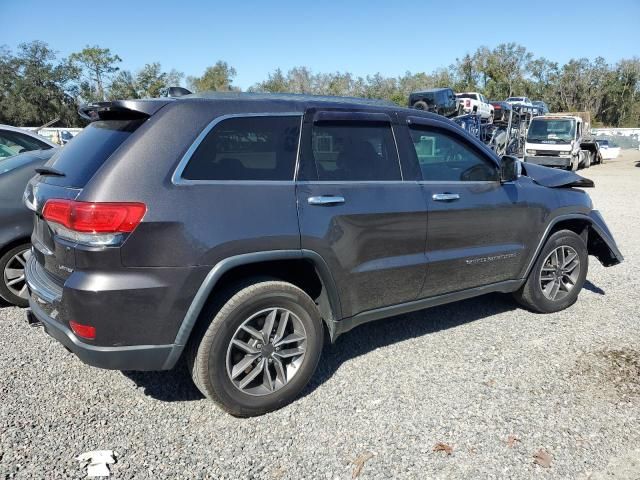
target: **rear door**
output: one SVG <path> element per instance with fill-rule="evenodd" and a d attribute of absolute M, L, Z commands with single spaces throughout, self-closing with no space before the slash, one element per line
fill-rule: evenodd
<path fill-rule="evenodd" d="M 328 263 L 339 291 L 343 316 L 347 317 L 368 310 L 409 301 L 416 298 L 422 286 L 425 274 L 426 206 L 425 198 L 416 178 L 417 164 L 400 163 L 398 150 L 394 137 L 397 126 L 394 114 L 344 111 L 322 111 L 310 110 L 305 114 L 297 188 L 297 194 L 302 248 L 318 252 Z"/>
<path fill-rule="evenodd" d="M 517 278 L 523 264 L 528 229 L 526 225 L 535 221 L 531 216 L 535 214 L 522 199 L 517 182 L 501 184 L 497 162 L 479 146 L 447 124 L 433 120 L 410 117 L 409 134 L 419 163 L 423 178 L 422 184 L 427 198 L 429 214 L 427 237 L 427 274 L 421 297 L 428 297 Z"/>

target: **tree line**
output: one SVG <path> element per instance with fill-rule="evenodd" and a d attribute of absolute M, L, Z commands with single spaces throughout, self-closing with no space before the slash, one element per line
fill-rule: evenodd
<path fill-rule="evenodd" d="M 431 72 L 406 73 L 397 77 L 389 77 L 378 73 L 365 76 L 356 76 L 348 72 L 317 73 L 304 66 L 296 67 L 284 72 L 278 68 L 247 90 L 253 92 L 281 92 L 351 96 L 389 100 L 406 106 L 410 92 L 435 87 L 451 87 L 457 92 L 478 91 L 493 100 L 503 100 L 510 96 L 525 96 L 546 102 L 553 111 L 590 111 L 594 119 L 594 124 L 619 127 L 640 125 L 640 59 L 636 57 L 609 65 L 603 57 L 572 59 L 563 65 L 535 55 L 516 43 L 499 44 L 493 49 L 482 46 L 475 51 L 455 60 L 451 65 Z M 238 72 L 222 59 L 206 69 L 201 76 L 187 76 L 175 70 L 165 71 L 159 62 L 148 63 L 135 72 L 120 69 L 121 57 L 106 48 L 88 46 L 62 59 L 49 45 L 39 40 L 19 45 L 15 52 L 5 46 L 0 48 L 0 123 L 24 126 L 39 126 L 57 119 L 57 126 L 81 126 L 82 122 L 76 111 L 80 103 L 127 98 L 149 98 L 161 96 L 168 86 L 184 85 L 193 91 L 241 91 L 233 82 Z"/>

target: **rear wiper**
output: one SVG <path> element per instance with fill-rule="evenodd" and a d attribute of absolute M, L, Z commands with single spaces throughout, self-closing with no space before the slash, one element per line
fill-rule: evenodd
<path fill-rule="evenodd" d="M 66 174 L 58 170 L 51 167 L 48 167 L 44 166 L 35 169 L 36 173 L 40 174 L 41 175 L 48 175 L 53 176 L 62 177 L 66 176 Z"/>

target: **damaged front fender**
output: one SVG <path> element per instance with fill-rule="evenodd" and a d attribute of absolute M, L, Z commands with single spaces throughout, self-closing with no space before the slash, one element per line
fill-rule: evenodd
<path fill-rule="evenodd" d="M 523 165 L 523 174 L 529 177 L 536 183 L 543 186 L 551 188 L 581 187 L 584 188 L 594 187 L 595 185 L 593 181 L 576 174 L 575 172 L 571 171 L 557 169 L 524 162 Z"/>
<path fill-rule="evenodd" d="M 596 256 L 603 266 L 607 267 L 617 265 L 625 259 L 619 250 L 615 241 L 612 235 L 599 211 L 593 209 L 589 215 L 591 221 L 590 223 L 588 239 L 588 248 L 589 254 Z"/>

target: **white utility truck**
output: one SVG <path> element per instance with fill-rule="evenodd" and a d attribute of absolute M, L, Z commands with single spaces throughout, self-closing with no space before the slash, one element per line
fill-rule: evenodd
<path fill-rule="evenodd" d="M 540 165 L 563 168 L 569 170 L 576 170 L 580 168 L 587 168 L 594 164 L 601 163 L 602 159 L 598 145 L 590 134 L 590 112 L 569 112 L 567 113 L 557 113 L 534 117 L 531 121 L 527 133 L 525 144 L 524 161 Z"/>

